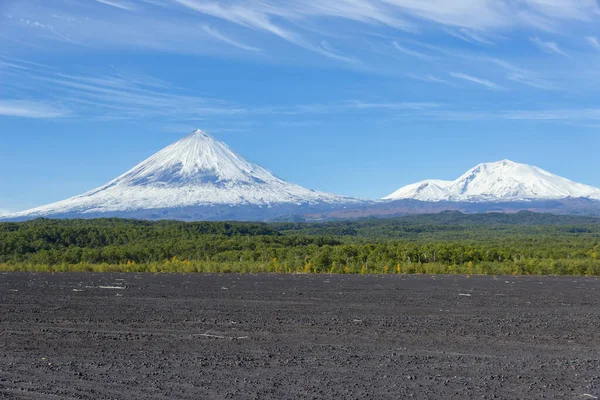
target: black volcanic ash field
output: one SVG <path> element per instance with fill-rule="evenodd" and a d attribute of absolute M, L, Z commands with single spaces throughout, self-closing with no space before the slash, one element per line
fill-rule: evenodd
<path fill-rule="evenodd" d="M 386 399 L 546 398 L 589 399 L 600 397 L 600 279 L 569 277 L 355 276 L 300 275 L 247 275 L 15 274 L 0 274 L 0 398 L 37 399 Z"/>

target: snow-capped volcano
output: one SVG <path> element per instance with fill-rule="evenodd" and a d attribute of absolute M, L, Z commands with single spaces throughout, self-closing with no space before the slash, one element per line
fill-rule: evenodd
<path fill-rule="evenodd" d="M 548 172 L 537 167 L 506 160 L 496 162 L 480 164 L 471 169 L 454 181 L 432 180 L 427 180 L 406 186 L 385 197 L 384 200 L 391 200 L 410 199 L 431 202 L 447 201 L 460 202 L 487 202 L 541 200 L 572 198 L 600 199 L 600 189 L 575 182 Z"/>
<path fill-rule="evenodd" d="M 75 217 L 120 216 L 145 217 L 150 212 L 159 210 L 157 217 L 170 218 L 169 210 L 191 209 L 195 207 L 238 206 L 271 207 L 281 205 L 306 205 L 354 202 L 353 199 L 315 191 L 279 179 L 267 170 L 240 157 L 226 145 L 202 131 L 197 130 L 179 141 L 163 149 L 124 174 L 101 187 L 70 199 L 11 215 L 12 218 L 22 218 L 62 216 Z"/>

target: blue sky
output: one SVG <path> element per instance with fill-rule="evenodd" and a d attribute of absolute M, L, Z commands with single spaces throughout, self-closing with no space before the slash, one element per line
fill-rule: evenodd
<path fill-rule="evenodd" d="M 310 188 L 361 197 L 381 198 L 403 185 L 427 178 L 453 179 L 477 163 L 507 158 L 535 165 L 577 181 L 600 187 L 600 67 L 600 6 L 596 0 L 222 0 L 2 0 L 0 8 L 0 212 L 15 211 L 59 200 L 96 188 L 197 127 L 207 131 L 249 159 L 268 168 L 281 177 Z"/>

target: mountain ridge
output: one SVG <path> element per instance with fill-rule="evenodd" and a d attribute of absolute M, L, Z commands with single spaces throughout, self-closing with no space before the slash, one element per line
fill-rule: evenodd
<path fill-rule="evenodd" d="M 449 181 L 430 179 L 405 186 L 382 199 L 385 200 L 395 200 L 410 199 L 431 202 L 447 201 L 458 202 L 487 202 L 541 200 L 576 198 L 588 198 L 596 200 L 600 200 L 600 189 L 572 181 L 531 165 L 524 164 L 505 159 L 497 162 L 478 164 L 453 181 Z"/>
<path fill-rule="evenodd" d="M 77 196 L 44 206 L 0 217 L 2 222 L 38 218 L 96 218 L 111 217 L 145 219 L 208 220 L 243 220 L 247 221 L 349 219 L 376 216 L 404 215 L 455 210 L 469 213 L 530 211 L 596 215 L 600 215 L 600 189 L 574 182 L 536 167 L 507 160 L 478 164 L 453 181 L 431 179 L 405 186 L 381 200 L 365 200 L 311 190 L 279 178 L 264 168 L 241 157 L 226 145 L 201 130 L 196 130 L 178 141 L 166 147 L 104 185 Z"/>

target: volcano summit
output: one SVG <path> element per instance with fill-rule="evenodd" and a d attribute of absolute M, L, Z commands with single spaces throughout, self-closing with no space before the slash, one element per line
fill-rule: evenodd
<path fill-rule="evenodd" d="M 122 217 L 148 219 L 182 219 L 187 220 L 208 219 L 267 219 L 293 214 L 307 208 L 326 210 L 336 205 L 359 202 L 355 199 L 311 190 L 278 178 L 267 170 L 246 160 L 232 151 L 228 146 L 202 131 L 197 130 L 175 143 L 163 149 L 124 174 L 96 189 L 63 201 L 11 215 L 11 219 L 27 219 L 40 217 L 71 218 Z"/>

